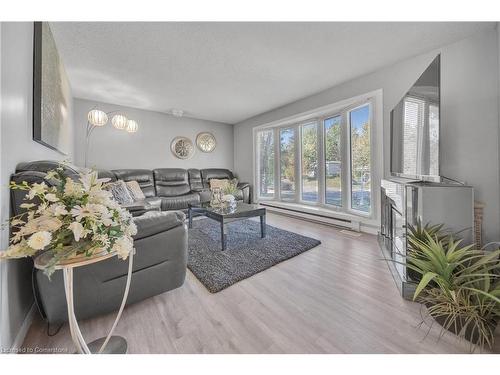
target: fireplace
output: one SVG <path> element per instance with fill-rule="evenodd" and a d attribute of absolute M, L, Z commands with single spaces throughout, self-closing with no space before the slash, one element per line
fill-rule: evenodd
<path fill-rule="evenodd" d="M 379 241 L 383 254 L 392 273 L 397 286 L 404 298 L 412 299 L 416 284 L 408 277 L 407 268 L 405 264 L 408 244 L 407 239 L 409 226 L 415 225 L 419 220 L 424 224 L 428 223 L 437 224 L 444 223 L 446 228 L 454 232 L 462 231 L 461 235 L 467 244 L 473 241 L 473 188 L 455 183 L 441 183 L 413 181 L 401 178 L 393 178 L 381 181 L 381 229 L 379 235 Z"/>

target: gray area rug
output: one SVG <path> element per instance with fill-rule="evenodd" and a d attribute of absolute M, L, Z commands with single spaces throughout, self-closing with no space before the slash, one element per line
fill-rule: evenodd
<path fill-rule="evenodd" d="M 210 219 L 202 219 L 193 221 L 193 228 L 189 230 L 189 247 L 188 267 L 191 271 L 206 287 L 212 293 L 218 292 L 240 281 L 319 245 L 320 241 L 312 238 L 300 235 L 268 225 L 266 238 L 262 239 L 260 235 L 260 223 L 252 220 L 245 220 L 229 223 L 226 230 L 227 236 L 227 247 L 225 251 L 221 251 L 220 232 L 220 223 Z"/>

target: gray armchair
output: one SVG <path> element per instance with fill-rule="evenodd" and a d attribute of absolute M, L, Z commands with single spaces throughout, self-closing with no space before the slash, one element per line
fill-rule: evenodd
<path fill-rule="evenodd" d="M 131 304 L 179 287 L 184 283 L 187 263 L 187 231 L 184 221 L 184 214 L 177 212 L 152 212 L 134 219 L 138 227 L 138 233 L 134 238 L 135 252 L 132 279 L 127 304 Z M 75 311 L 77 319 L 85 319 L 118 310 L 122 299 L 126 281 L 128 262 L 114 257 L 107 260 L 83 267 L 74 269 L 74 291 Z M 65 298 L 62 271 L 56 271 L 49 280 L 44 273 L 36 269 L 35 274 L 36 287 L 38 295 L 37 301 L 49 323 L 61 323 L 67 321 L 67 310 Z"/>

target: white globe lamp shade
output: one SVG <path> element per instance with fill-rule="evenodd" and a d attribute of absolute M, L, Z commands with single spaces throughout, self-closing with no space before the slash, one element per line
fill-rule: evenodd
<path fill-rule="evenodd" d="M 94 109 L 95 110 L 91 110 L 88 114 L 88 120 L 91 125 L 96 126 L 105 126 L 108 121 L 108 117 L 106 113 L 100 110 Z"/>
<path fill-rule="evenodd" d="M 138 125 L 136 121 L 132 120 L 128 120 L 127 123 L 126 131 L 130 133 L 134 133 L 137 132 L 138 128 Z"/>
<path fill-rule="evenodd" d="M 126 128 L 128 120 L 125 116 L 118 114 L 112 117 L 112 125 L 117 129 L 122 130 Z"/>

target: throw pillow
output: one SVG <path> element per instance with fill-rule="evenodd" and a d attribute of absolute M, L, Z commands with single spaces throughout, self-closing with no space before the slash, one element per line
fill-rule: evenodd
<path fill-rule="evenodd" d="M 127 181 L 126 184 L 128 190 L 133 199 L 136 201 L 145 199 L 145 196 L 137 181 Z"/>
<path fill-rule="evenodd" d="M 227 188 L 229 184 L 229 180 L 227 179 L 216 179 L 214 178 L 209 180 L 211 190 L 218 188 L 220 188 L 223 192 Z"/>
<path fill-rule="evenodd" d="M 228 194 L 236 196 L 240 191 L 239 190 L 237 186 L 238 186 L 238 179 L 234 178 L 230 180 L 228 179 L 213 179 L 209 180 L 210 188 L 211 190 L 216 189 L 220 189 L 224 194 Z"/>
<path fill-rule="evenodd" d="M 120 204 L 129 204 L 134 202 L 134 200 L 130 194 L 128 188 L 127 190 L 127 186 L 123 180 L 118 180 L 118 181 L 107 184 L 106 189 L 106 190 L 110 191 L 114 199 Z"/>

